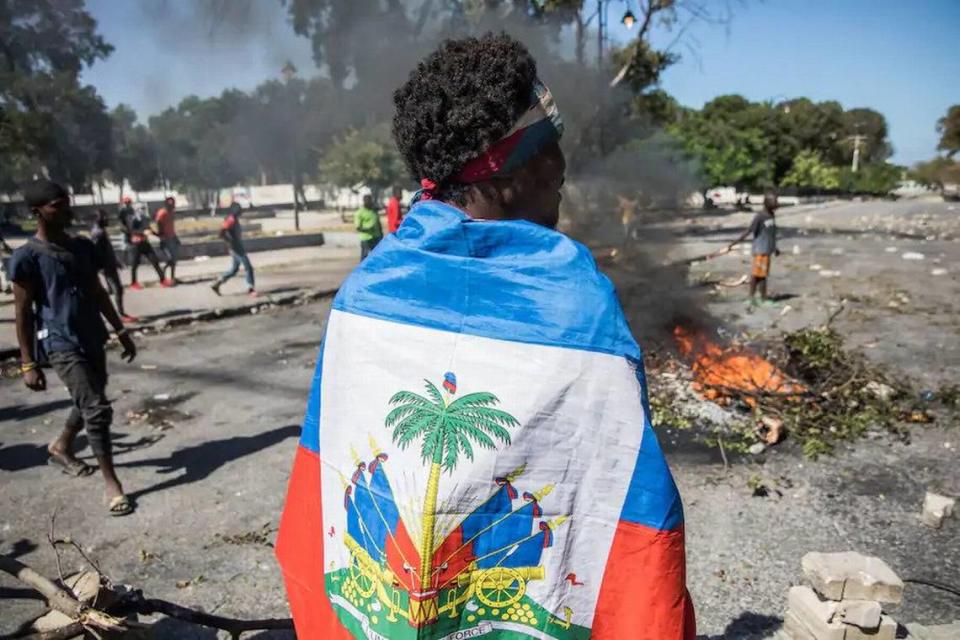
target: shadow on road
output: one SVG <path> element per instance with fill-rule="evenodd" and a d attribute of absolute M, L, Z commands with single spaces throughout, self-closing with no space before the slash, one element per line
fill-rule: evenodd
<path fill-rule="evenodd" d="M 757 614 L 750 612 L 743 612 L 728 624 L 722 633 L 718 635 L 702 636 L 697 636 L 697 640 L 760 640 L 768 637 L 782 625 L 783 621 L 780 617 Z"/>
<path fill-rule="evenodd" d="M 37 466 L 45 465 L 49 455 L 45 445 L 23 444 L 19 444 L 6 447 L 0 447 L 0 470 L 12 472 L 20 471 Z"/>
<path fill-rule="evenodd" d="M 151 636 L 157 640 L 215 640 L 218 636 L 215 630 L 168 618 L 162 618 L 150 628 Z M 263 631 L 258 633 L 249 632 L 243 636 L 246 640 L 296 640 L 297 636 L 293 631 Z"/>
<path fill-rule="evenodd" d="M 251 436 L 238 436 L 210 441 L 197 445 L 180 449 L 165 458 L 155 458 L 122 464 L 117 466 L 130 467 L 153 466 L 159 467 L 157 474 L 172 474 L 182 469 L 183 473 L 151 487 L 129 494 L 130 498 L 136 500 L 146 495 L 203 480 L 224 465 L 272 446 L 292 437 L 298 436 L 300 432 L 300 425 L 289 425 Z"/>
<path fill-rule="evenodd" d="M 69 408 L 72 404 L 72 399 L 65 398 L 36 404 L 26 405 L 14 405 L 0 408 L 0 422 L 11 420 L 21 421 L 43 416 L 49 413 Z"/>

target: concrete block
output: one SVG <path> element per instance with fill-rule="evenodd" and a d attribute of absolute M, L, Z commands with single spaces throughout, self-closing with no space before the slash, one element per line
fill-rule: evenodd
<path fill-rule="evenodd" d="M 843 640 L 895 640 L 898 625 L 890 616 L 882 615 L 878 628 L 867 630 L 851 625 L 844 625 L 846 628 L 846 634 Z"/>
<path fill-rule="evenodd" d="M 869 600 L 843 600 L 837 603 L 836 612 L 834 620 L 842 622 L 849 625 L 854 625 L 863 629 L 876 629 L 881 622 L 882 610 L 881 606 L 878 602 Z"/>
<path fill-rule="evenodd" d="M 942 625 L 922 625 L 914 623 L 906 625 L 910 635 L 909 636 L 910 640 L 957 640 L 960 636 L 960 619 L 950 624 Z"/>
<path fill-rule="evenodd" d="M 790 587 L 788 594 L 788 614 L 793 616 L 802 629 L 818 640 L 845 640 L 846 629 L 847 625 L 831 621 L 836 613 L 837 603 L 820 599 L 814 591 L 808 587 L 802 586 Z M 795 636 L 803 637 L 800 633 L 794 632 Z"/>
<path fill-rule="evenodd" d="M 951 516 L 955 506 L 956 500 L 947 496 L 928 491 L 925 496 L 921 516 L 921 522 L 925 525 L 934 528 L 940 528 L 944 519 Z"/>
<path fill-rule="evenodd" d="M 901 603 L 904 585 L 902 581 L 882 559 L 853 552 L 829 553 L 810 552 L 802 558 L 802 570 L 818 593 L 829 600 L 871 600 L 893 604 Z"/>
<path fill-rule="evenodd" d="M 790 640 L 821 640 L 809 630 L 792 611 L 788 610 L 784 617 L 784 622 L 782 630 Z M 835 640 L 842 640 L 843 636 L 839 635 Z"/>
<path fill-rule="evenodd" d="M 839 603 L 834 601 L 821 599 L 809 586 L 792 586 L 788 592 L 788 608 L 800 617 L 803 621 L 809 620 L 824 624 L 829 623 L 833 620 L 837 612 Z"/>

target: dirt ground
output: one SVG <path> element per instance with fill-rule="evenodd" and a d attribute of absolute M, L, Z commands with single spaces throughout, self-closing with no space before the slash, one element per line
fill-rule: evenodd
<path fill-rule="evenodd" d="M 70 479 L 47 468 L 44 446 L 60 425 L 70 402 L 58 382 L 45 394 L 30 393 L 18 381 L 0 381 L 0 552 L 13 553 L 48 575 L 56 575 L 56 560 L 46 541 L 51 514 L 57 512 L 57 533 L 74 537 L 113 579 L 142 588 L 146 594 L 225 615 L 256 617 L 287 615 L 285 597 L 272 546 L 315 358 L 329 301 L 204 324 L 145 338 L 139 360 L 128 366 L 111 354 L 111 392 L 115 400 L 119 474 L 139 508 L 132 518 L 107 518 L 99 478 Z M 835 456 L 809 462 L 787 445 L 737 460 L 726 470 L 716 450 L 687 441 L 681 432 L 659 433 L 684 498 L 688 551 L 688 583 L 697 606 L 700 635 L 713 640 L 766 637 L 780 627 L 788 585 L 800 583 L 800 558 L 808 551 L 856 550 L 883 556 L 900 575 L 960 585 L 960 519 L 954 518 L 938 531 L 922 527 L 917 517 L 927 487 L 960 494 L 960 430 L 956 424 L 913 427 L 909 445 L 882 435 L 842 447 Z M 648 266 L 708 253 L 724 245 L 749 219 L 749 214 L 705 216 L 644 227 L 641 241 L 661 245 L 634 265 L 637 277 L 618 280 L 626 308 L 647 351 L 669 347 L 664 329 L 678 312 L 697 313 L 713 321 L 719 336 L 762 337 L 787 329 L 819 324 L 846 300 L 833 325 L 874 361 L 915 382 L 917 391 L 957 382 L 960 369 L 957 309 L 960 205 L 870 202 L 781 211 L 781 258 L 774 262 L 771 292 L 781 295 L 779 306 L 752 309 L 744 305 L 745 287 L 718 287 L 710 282 L 734 279 L 746 271 L 747 257 L 737 254 L 666 272 Z M 904 603 L 891 614 L 901 622 L 945 623 L 960 618 L 960 599 L 926 587 L 908 584 Z M 39 602 L 4 597 L 18 594 L 19 584 L 0 576 L 0 635 L 41 609 Z M 214 633 L 167 621 L 158 631 L 159 638 L 213 638 Z M 906 252 L 923 253 L 924 260 L 903 259 Z M 753 497 L 758 483 L 767 488 L 766 497 Z M 249 637 L 290 637 L 265 633 Z"/>

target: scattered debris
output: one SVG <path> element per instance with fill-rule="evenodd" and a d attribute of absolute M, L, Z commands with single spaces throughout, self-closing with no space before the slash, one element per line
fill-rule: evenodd
<path fill-rule="evenodd" d="M 769 416 L 763 416 L 760 421 L 761 425 L 760 432 L 764 442 L 769 445 L 774 445 L 779 443 L 785 436 L 784 422 L 780 419 Z"/>
<path fill-rule="evenodd" d="M 214 537 L 220 542 L 229 545 L 251 545 L 273 547 L 273 541 L 278 528 L 271 522 L 267 522 L 258 529 L 253 530 L 237 534 L 226 534 L 216 533 Z M 213 545 L 208 545 L 206 548 Z"/>
<path fill-rule="evenodd" d="M 950 497 L 927 491 L 924 499 L 921 516 L 921 522 L 925 525 L 934 528 L 940 528 L 944 520 L 952 515 L 956 503 L 956 499 Z"/>
<path fill-rule="evenodd" d="M 918 261 L 925 259 L 925 255 L 921 253 L 917 252 L 908 252 L 901 253 L 901 258 L 905 260 Z"/>
<path fill-rule="evenodd" d="M 788 609 L 784 617 L 783 633 L 791 640 L 842 640 L 852 638 L 872 638 L 876 640 L 895 640 L 898 624 L 882 611 L 881 603 L 897 604 L 902 600 L 903 582 L 881 559 L 852 552 L 840 553 L 808 553 L 802 560 L 803 572 L 814 588 L 806 586 L 791 586 L 788 595 Z"/>
<path fill-rule="evenodd" d="M 766 450 L 766 445 L 762 442 L 756 442 L 748 447 L 748 452 L 752 455 L 758 455 Z"/>
<path fill-rule="evenodd" d="M 821 276 L 826 277 L 838 277 L 842 275 L 841 271 L 835 270 L 826 270 L 824 269 L 819 272 Z"/>
<path fill-rule="evenodd" d="M 196 585 L 203 583 L 205 580 L 204 575 L 200 574 L 195 577 L 187 580 L 181 580 L 176 582 L 175 585 L 177 589 L 184 589 Z"/>
<path fill-rule="evenodd" d="M 865 385 L 864 389 L 875 397 L 884 402 L 889 402 L 897 391 L 892 387 L 886 384 L 876 381 L 870 381 Z"/>
<path fill-rule="evenodd" d="M 142 564 L 147 565 L 151 564 L 155 561 L 161 559 L 161 556 L 152 552 L 148 551 L 144 549 L 139 549 L 139 559 Z"/>
<path fill-rule="evenodd" d="M 822 269 L 822 265 L 816 263 L 814 264 L 809 265 L 809 270 L 814 271 L 818 271 Z"/>
<path fill-rule="evenodd" d="M 937 268 L 933 268 L 930 273 L 933 276 L 938 276 L 945 275 L 949 272 L 946 268 L 938 267 Z"/>

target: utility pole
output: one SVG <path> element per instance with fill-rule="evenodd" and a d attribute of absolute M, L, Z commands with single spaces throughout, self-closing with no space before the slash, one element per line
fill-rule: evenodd
<path fill-rule="evenodd" d="M 854 141 L 854 149 L 852 161 L 852 172 L 856 173 L 859 167 L 860 151 L 860 145 L 862 141 L 866 141 L 867 136 L 859 134 L 857 134 L 847 138 Z"/>

